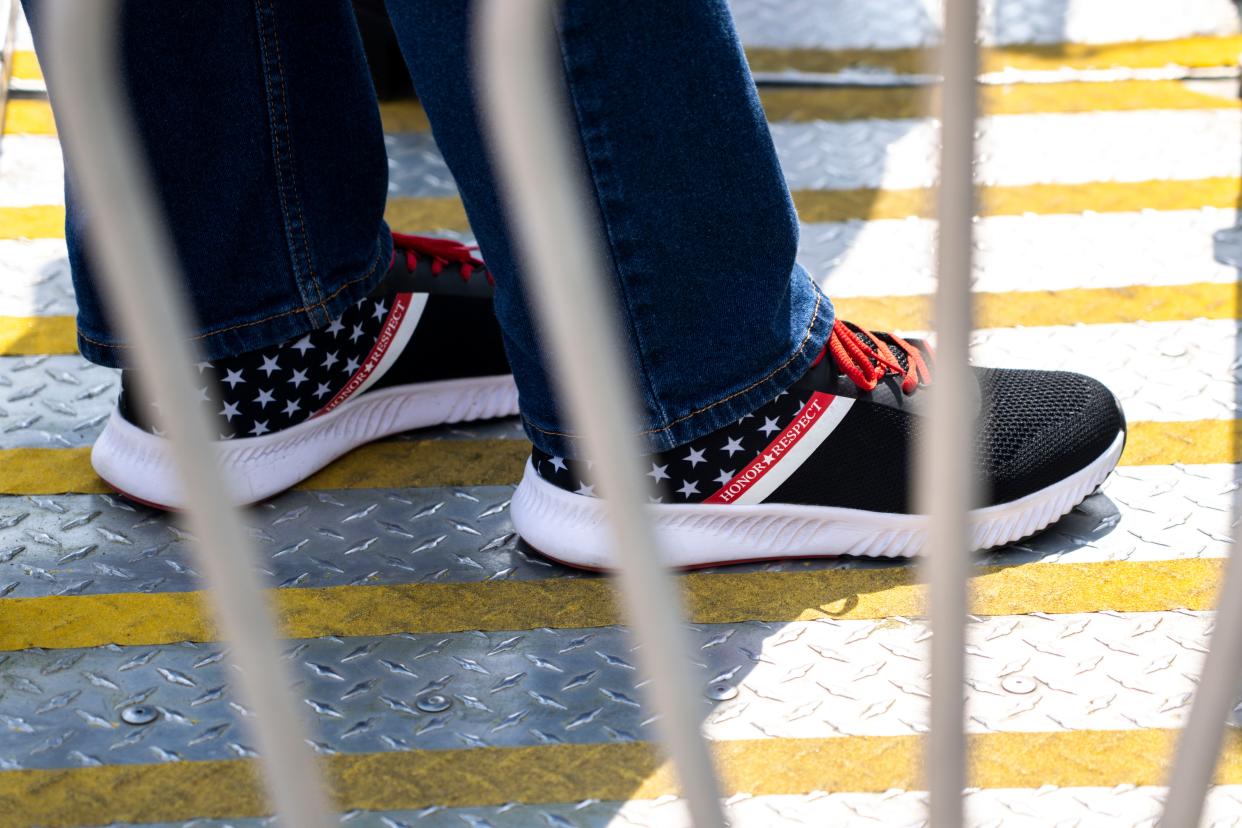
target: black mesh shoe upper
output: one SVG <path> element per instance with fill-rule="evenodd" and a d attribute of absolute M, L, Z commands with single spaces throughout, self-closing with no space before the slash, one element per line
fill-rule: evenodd
<path fill-rule="evenodd" d="M 911 368 L 914 352 L 929 366 L 934 357 L 927 343 L 871 333 L 848 326 L 866 349 L 839 357 L 832 345 L 807 374 L 786 392 L 735 423 L 678 448 L 645 458 L 653 501 L 667 503 L 761 502 L 836 507 L 888 513 L 913 512 L 909 480 L 916 443 L 923 425 L 930 370 L 923 374 Z M 1073 373 L 976 368 L 977 392 L 969 407 L 975 413 L 976 455 L 983 506 L 1010 502 L 1062 481 L 1106 453 L 1126 425 L 1116 397 L 1098 381 Z M 536 449 L 531 461 L 542 478 L 572 492 L 595 495 L 588 466 L 568 458 L 549 457 Z M 732 499 L 732 493 L 748 491 L 750 499 Z M 799 454 L 794 445 L 815 447 Z M 868 356 L 866 348 L 879 351 L 875 360 Z"/>

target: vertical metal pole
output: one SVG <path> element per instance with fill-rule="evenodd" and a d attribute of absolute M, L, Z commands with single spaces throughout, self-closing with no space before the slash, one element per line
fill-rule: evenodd
<path fill-rule="evenodd" d="M 1242 567 L 1238 541 L 1235 537 L 1218 601 L 1215 625 L 1187 723 L 1177 747 L 1175 762 L 1169 780 L 1169 791 L 1160 825 L 1164 828 L 1192 828 L 1200 823 L 1205 799 L 1215 771 L 1228 719 L 1242 678 Z M 1233 513 L 1238 514 L 1237 492 Z"/>
<path fill-rule="evenodd" d="M 122 79 L 118 55 L 120 9 L 117 0 L 47 0 L 49 59 L 47 77 L 61 128 L 60 136 L 90 216 L 90 240 L 100 262 L 109 304 L 134 348 L 133 357 L 145 394 L 158 388 L 163 405 L 160 412 L 186 496 L 190 528 L 198 539 L 198 562 L 210 590 L 216 619 L 237 668 L 238 698 L 253 713 L 247 720 L 256 737 L 268 790 L 283 824 L 300 828 L 326 828 L 335 822 L 291 689 L 292 683 L 274 633 L 273 619 L 256 566 L 257 557 L 215 461 L 209 420 L 197 403 L 190 370 L 196 360 L 186 339 L 191 317 L 184 295 L 178 290 L 180 271 L 158 210 L 121 89 Z"/>
<path fill-rule="evenodd" d="M 639 644 L 640 663 L 652 680 L 650 698 L 659 718 L 658 731 L 673 761 L 695 825 L 704 828 L 725 825 L 711 757 L 699 727 L 704 707 L 690 680 L 689 640 L 682 621 L 680 596 L 673 579 L 664 571 L 657 538 L 645 516 L 646 493 L 639 461 L 637 405 L 616 318 L 605 310 L 613 307 L 594 209 L 575 161 L 581 156 L 571 137 L 554 24 L 554 0 L 492 0 L 482 6 L 475 46 L 492 148 L 509 203 L 508 213 L 517 231 L 531 295 L 549 345 L 559 389 L 594 467 L 605 500 L 620 568 L 619 579 L 627 617 Z"/>
<path fill-rule="evenodd" d="M 969 406 L 971 377 L 968 364 L 971 315 L 972 236 L 975 201 L 973 171 L 977 100 L 977 0 L 946 0 L 944 40 L 940 53 L 943 78 L 940 175 L 937 193 L 938 236 L 937 257 L 938 281 L 934 305 L 937 346 L 936 385 L 932 392 L 929 428 L 923 437 L 918 463 L 918 503 L 930 517 L 926 567 L 930 584 L 929 613 L 931 628 L 930 732 L 925 744 L 931 828 L 956 828 L 963 823 L 963 790 L 966 784 L 967 747 L 964 730 L 965 631 L 971 546 L 967 511 L 974 505 L 973 412 Z"/>

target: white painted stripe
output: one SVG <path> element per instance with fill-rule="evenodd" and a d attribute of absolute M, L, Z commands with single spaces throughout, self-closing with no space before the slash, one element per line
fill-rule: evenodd
<path fill-rule="evenodd" d="M 19 207 L 50 204 L 55 205 L 64 204 L 63 179 L 63 159 L 59 143 L 54 136 L 7 135 L 0 139 L 0 207 Z"/>
<path fill-rule="evenodd" d="M 1083 826 L 1094 828 L 1153 828 L 1159 820 L 1167 791 L 1165 787 L 1120 785 L 1113 787 L 1059 787 L 1047 785 L 1036 788 L 969 788 L 964 793 L 965 825 L 983 828 L 1037 828 Z M 927 792 L 895 789 L 883 792 L 816 791 L 808 794 L 764 795 L 737 794 L 726 801 L 726 816 L 732 828 L 770 828 L 778 826 L 927 826 L 928 800 Z M 568 824 L 656 826 L 663 828 L 693 828 L 684 800 L 669 797 L 652 800 L 632 800 L 622 803 L 587 802 L 561 805 L 505 805 L 503 812 L 511 825 Z M 1202 825 L 1223 828 L 1236 827 L 1242 808 L 1242 785 L 1215 786 L 1208 792 Z M 438 815 L 459 817 L 463 823 L 483 825 L 496 819 L 496 809 L 441 809 Z"/>
<path fill-rule="evenodd" d="M 1224 209 L 1186 211 L 988 217 L 977 221 L 976 290 L 992 292 L 1118 287 L 1132 285 L 1171 285 L 1201 282 L 1233 283 L 1238 271 L 1213 259 L 1213 232 L 1234 225 L 1235 211 Z M 932 268 L 934 222 L 927 219 L 805 224 L 801 228 L 801 260 L 833 297 L 929 294 L 935 289 Z M 63 239 L 0 240 L 0 315 L 71 314 L 75 311 Z"/>
<path fill-rule="evenodd" d="M 979 330 L 973 339 L 972 358 L 976 364 L 998 367 L 1075 371 L 1097 378 L 1118 395 L 1130 420 L 1164 421 L 1216 419 L 1232 419 L 1237 411 L 1234 379 L 1242 346 L 1238 323 L 1233 320 L 1200 320 L 1185 322 L 1171 322 Z"/>
<path fill-rule="evenodd" d="M 1206 209 L 1188 211 L 1006 216 L 986 217 L 976 222 L 975 291 L 997 292 L 1185 284 L 1199 282 L 1235 283 L 1237 270 L 1214 260 L 1212 233 L 1235 224 L 1234 209 Z M 807 224 L 802 225 L 800 259 L 833 297 L 931 294 L 936 286 L 933 272 L 935 223 L 927 219 Z"/>
<path fill-rule="evenodd" d="M 1186 110 L 1014 115 L 1000 115 L 980 119 L 978 178 L 984 183 L 1007 186 L 1041 183 L 1083 183 L 1097 181 L 1136 181 L 1237 176 L 1242 170 L 1242 110 Z M 939 129 L 931 119 L 772 123 L 771 130 L 787 182 L 792 189 L 923 188 L 934 185 Z M 442 158 L 426 134 L 399 134 L 385 137 L 390 156 L 390 194 L 404 196 L 446 195 L 455 191 Z"/>
<path fill-rule="evenodd" d="M 1097 181 L 1135 181 L 1236 176 L 1242 168 L 1242 112 L 1227 110 L 1187 110 L 1015 115 L 994 116 L 980 119 L 977 177 L 981 183 L 1006 186 L 1040 183 L 1081 183 Z M 938 125 L 929 119 L 771 124 L 771 129 L 790 189 L 922 188 L 934 186 L 939 132 Z"/>
<path fill-rule="evenodd" d="M 34 240 L 0 240 L 0 316 L 72 315 L 76 312 L 76 303 L 71 282 L 65 242 L 59 239 L 38 239 Z"/>
<path fill-rule="evenodd" d="M 992 185 L 1013 186 L 1036 183 L 1082 183 L 1096 181 L 1179 180 L 1242 175 L 1242 110 L 1186 110 L 992 116 L 981 120 L 979 180 Z M 791 189 L 922 188 L 934 185 L 938 128 L 930 119 L 772 124 L 771 130 Z M 0 205 L 64 204 L 61 188 L 62 163 L 56 138 L 47 136 L 6 136 L 0 144 Z M 402 197 L 447 196 L 456 191 L 443 160 L 428 134 L 386 135 L 390 166 L 389 195 Z"/>
<path fill-rule="evenodd" d="M 1238 12 L 1228 0 L 1187 0 L 1172 5 L 1165 0 L 1057 0 L 1053 3 L 1030 0 L 982 0 L 980 34 L 985 44 L 1051 43 L 1068 41 L 1096 43 L 1183 38 L 1188 36 L 1233 34 L 1239 30 Z M 744 45 L 755 46 L 843 49 L 864 48 L 901 48 L 936 44 L 944 25 L 940 2 L 923 0 L 729 0 Z"/>
<path fill-rule="evenodd" d="M 838 396 L 833 398 L 827 409 L 798 441 L 768 469 L 765 474 L 732 502 L 739 505 L 761 503 L 789 478 L 834 431 L 852 407 L 854 399 Z"/>

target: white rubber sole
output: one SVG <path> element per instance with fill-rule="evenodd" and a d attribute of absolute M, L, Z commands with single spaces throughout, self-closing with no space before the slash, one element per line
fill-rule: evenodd
<path fill-rule="evenodd" d="M 510 374 L 407 385 L 362 394 L 325 415 L 268 435 L 217 442 L 217 453 L 223 473 L 239 505 L 256 502 L 292 487 L 352 449 L 385 436 L 436 425 L 517 414 L 517 389 Z M 115 409 L 91 452 L 92 465 L 101 478 L 121 492 L 137 500 L 165 509 L 180 509 L 185 506 L 166 440 L 129 423 Z"/>
<path fill-rule="evenodd" d="M 853 509 L 782 504 L 729 505 L 655 504 L 648 507 L 671 568 L 686 568 L 769 559 L 851 555 L 873 557 L 906 557 L 920 554 L 926 541 L 927 516 L 881 513 Z M 569 565 L 604 570 L 617 568 L 601 500 L 563 490 L 540 477 L 528 460 L 523 478 L 511 501 L 510 512 L 516 531 L 527 543 L 549 557 Z M 1017 500 L 975 510 L 971 515 L 971 544 L 976 551 L 1003 545 L 1039 532 L 1066 514 L 1096 489 L 1119 462 L 1126 434 L 1120 433 L 1109 449 L 1082 470 L 1048 487 Z"/>

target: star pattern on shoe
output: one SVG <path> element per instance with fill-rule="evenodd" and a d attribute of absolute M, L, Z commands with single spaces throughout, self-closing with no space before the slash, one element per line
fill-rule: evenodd
<path fill-rule="evenodd" d="M 648 497 L 667 503 L 694 503 L 701 502 L 732 481 L 735 476 L 754 461 L 772 463 L 776 458 L 766 451 L 775 436 L 787 428 L 804 406 L 793 394 L 785 393 L 724 429 L 674 449 L 648 456 L 643 462 L 649 470 L 645 473 L 649 488 Z M 568 491 L 580 493 L 583 486 L 593 487 L 595 482 L 588 463 L 574 459 L 548 456 L 535 449 L 532 456 L 533 467 L 543 478 Z M 765 452 L 770 459 L 764 460 Z"/>
<path fill-rule="evenodd" d="M 221 439 L 262 436 L 300 423 L 318 411 L 351 380 L 368 359 L 393 306 L 392 296 L 384 295 L 353 304 L 327 326 L 280 345 L 221 360 L 203 362 L 195 366 L 200 382 L 199 399 L 216 419 L 216 427 Z"/>

